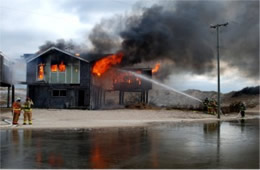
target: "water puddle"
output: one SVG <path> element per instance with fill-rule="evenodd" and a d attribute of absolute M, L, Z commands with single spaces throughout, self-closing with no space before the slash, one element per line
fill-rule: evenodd
<path fill-rule="evenodd" d="M 192 168 L 236 168 L 259 168 L 259 119 L 254 119 L 250 120 L 241 120 L 225 122 L 218 122 L 204 123 L 200 122 L 192 123 L 168 123 L 146 127 L 120 128 L 98 129 L 64 130 L 50 130 L 12 129 L 0 130 L 1 134 L 1 168 L 36 168 L 40 169 L 45 168 L 113 168 L 168 168 L 172 169 L 177 168 L 183 168 L 187 169 Z"/>

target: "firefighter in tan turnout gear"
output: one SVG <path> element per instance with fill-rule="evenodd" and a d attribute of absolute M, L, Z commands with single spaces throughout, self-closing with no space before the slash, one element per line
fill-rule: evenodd
<path fill-rule="evenodd" d="M 33 102 L 28 96 L 23 106 L 24 114 L 24 123 L 22 124 L 26 125 L 27 123 L 27 121 L 29 121 L 29 125 L 32 125 L 32 108 Z"/>
<path fill-rule="evenodd" d="M 20 104 L 21 100 L 20 98 L 16 98 L 18 99 L 13 103 L 12 107 L 13 119 L 13 125 L 17 125 L 18 123 L 19 118 L 21 111 L 21 102 Z"/>
<path fill-rule="evenodd" d="M 211 114 L 216 115 L 217 111 L 217 103 L 214 99 L 210 99 L 212 100 L 209 100 L 208 107 L 208 114 Z"/>

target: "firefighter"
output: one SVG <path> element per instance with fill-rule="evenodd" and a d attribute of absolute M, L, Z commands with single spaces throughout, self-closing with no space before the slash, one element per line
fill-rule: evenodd
<path fill-rule="evenodd" d="M 207 105 L 208 110 L 208 114 L 213 114 L 213 109 L 212 100 L 209 100 L 208 107 Z"/>
<path fill-rule="evenodd" d="M 32 125 L 32 109 L 33 101 L 28 97 L 27 96 L 26 101 L 23 106 L 24 114 L 24 121 L 23 125 L 26 125 L 28 119 L 29 122 L 29 125 Z"/>
<path fill-rule="evenodd" d="M 13 103 L 12 107 L 13 117 L 13 125 L 17 125 L 18 123 L 19 118 L 21 111 L 21 99 L 20 98 L 16 98 L 18 99 Z"/>
<path fill-rule="evenodd" d="M 215 115 L 216 113 L 216 107 L 217 105 L 215 100 L 214 99 L 210 99 L 212 100 L 209 100 L 208 109 L 208 114 L 212 114 Z"/>
<path fill-rule="evenodd" d="M 212 109 L 213 113 L 212 114 L 216 115 L 217 113 L 217 103 L 214 99 L 212 102 Z"/>
<path fill-rule="evenodd" d="M 203 102 L 203 106 L 205 107 L 203 109 L 206 113 L 208 110 L 209 100 L 210 99 L 206 98 L 205 99 Z"/>
<path fill-rule="evenodd" d="M 246 117 L 245 116 L 245 113 L 246 107 L 244 102 L 241 102 L 240 105 L 240 113 L 242 118 Z"/>

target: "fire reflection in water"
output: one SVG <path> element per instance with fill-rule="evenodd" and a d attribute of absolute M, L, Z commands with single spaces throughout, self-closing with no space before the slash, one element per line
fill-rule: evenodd
<path fill-rule="evenodd" d="M 41 138 L 38 138 L 36 144 L 37 151 L 36 152 L 36 163 L 38 167 L 39 168 L 40 168 L 43 160 L 42 157 L 42 150 L 41 152 L 42 148 L 42 145 Z"/>
<path fill-rule="evenodd" d="M 18 153 L 19 149 L 19 133 L 17 129 L 13 129 L 15 130 L 12 130 L 12 142 L 14 147 L 15 145 L 15 151 L 14 149 L 15 153 Z"/>
<path fill-rule="evenodd" d="M 158 149 L 157 151 L 158 147 L 158 141 L 156 140 L 151 140 L 151 162 L 152 168 L 157 168 L 159 167 L 158 156 Z M 157 134 L 152 134 L 153 136 Z M 154 137 L 150 138 L 153 139 L 154 139 Z"/>
<path fill-rule="evenodd" d="M 42 168 L 42 165 L 45 163 L 44 160 L 48 160 L 47 161 L 50 166 L 50 167 L 55 168 L 60 168 L 64 165 L 64 161 L 62 156 L 61 155 L 61 154 L 53 152 L 48 153 L 44 154 L 43 153 L 42 142 L 41 138 L 38 138 L 37 141 L 36 146 L 37 150 L 35 156 L 35 161 L 37 165 L 38 168 Z"/>
<path fill-rule="evenodd" d="M 97 144 L 96 144 L 93 149 L 91 153 L 91 167 L 94 168 L 108 168 L 108 163 L 105 161 L 103 156 L 100 150 L 100 146 Z"/>
<path fill-rule="evenodd" d="M 51 164 L 51 167 L 58 168 L 62 167 L 62 166 L 64 162 L 62 156 L 59 154 L 51 152 L 48 156 L 48 162 L 50 166 Z"/>
<path fill-rule="evenodd" d="M 145 149 L 143 145 L 139 144 L 144 142 L 141 141 L 148 138 L 142 136 L 147 133 L 144 133 L 143 130 L 146 131 L 145 129 L 139 131 L 139 133 L 125 133 L 123 129 L 118 129 L 117 134 L 114 130 L 113 132 L 104 134 L 100 133 L 95 133 L 91 134 L 91 138 L 92 144 L 91 142 L 90 163 L 90 167 L 93 168 L 115 168 L 110 166 L 117 164 L 118 162 L 122 162 L 127 161 L 136 156 L 138 156 L 139 153 Z M 121 168 L 123 168 L 128 165 L 116 165 Z"/>
<path fill-rule="evenodd" d="M 59 168 L 68 167 L 72 168 L 76 167 L 89 168 L 126 168 L 131 165 L 132 161 L 136 161 L 141 153 L 148 153 L 149 157 L 147 159 L 141 160 L 138 164 L 152 165 L 153 169 L 160 167 L 159 162 L 158 152 L 157 148 L 159 144 L 154 138 L 156 139 L 157 134 L 149 134 L 147 128 L 134 128 L 130 130 L 127 128 L 118 128 L 120 129 L 93 130 L 86 132 L 67 132 L 72 135 L 53 137 L 49 138 L 52 133 L 44 131 L 42 131 L 35 133 L 35 131 L 26 129 L 19 132 L 16 130 L 12 130 L 12 145 L 16 147 L 11 148 L 15 151 L 12 155 L 22 155 L 26 154 L 29 148 L 33 148 L 30 152 L 33 156 L 33 161 L 30 166 L 41 169 L 42 168 Z M 60 143 L 62 139 L 71 139 L 70 138 L 74 136 L 77 140 L 72 143 L 68 143 L 64 140 L 64 145 Z M 61 132 L 53 132 L 57 134 Z M 28 162 L 27 158 L 23 158 Z M 68 163 L 72 161 L 74 164 Z"/>

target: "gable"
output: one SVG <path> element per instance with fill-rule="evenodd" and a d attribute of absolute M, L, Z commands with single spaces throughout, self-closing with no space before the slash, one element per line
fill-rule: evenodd
<path fill-rule="evenodd" d="M 52 47 L 48 49 L 39 54 L 36 54 L 26 60 L 27 64 L 28 63 L 40 57 L 44 57 L 46 55 L 54 53 L 58 54 L 62 54 L 76 59 L 89 63 L 89 61 L 80 57 L 78 57 L 74 55 L 73 54 L 57 48 L 56 47 Z"/>

